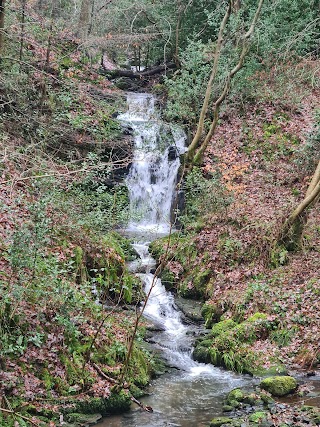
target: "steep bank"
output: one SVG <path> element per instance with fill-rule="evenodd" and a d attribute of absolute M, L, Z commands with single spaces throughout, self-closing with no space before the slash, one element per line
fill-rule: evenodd
<path fill-rule="evenodd" d="M 270 101 L 260 94 L 253 104 L 248 103 L 243 111 L 234 108 L 226 109 L 222 116 L 220 125 L 199 169 L 195 169 L 187 176 L 184 187 L 186 195 L 186 209 L 180 219 L 184 226 L 182 232 L 172 235 L 168 262 L 162 274 L 162 280 L 169 287 L 185 297 L 200 299 L 204 302 L 203 314 L 208 327 L 213 327 L 212 331 L 205 340 L 199 343 L 195 356 L 201 360 L 242 372 L 260 373 L 267 372 L 283 372 L 287 369 L 317 368 L 319 361 L 319 302 L 318 295 L 320 291 L 319 260 L 319 211 L 317 206 L 310 209 L 300 252 L 289 252 L 283 248 L 276 247 L 273 243 L 285 215 L 302 199 L 316 165 L 319 154 L 319 130 L 318 125 L 319 91 L 307 85 L 296 88 L 296 94 L 301 96 L 298 101 L 287 98 Z M 163 242 L 154 242 L 151 249 L 154 256 L 161 258 Z M 266 81 L 265 92 L 271 93 L 276 87 Z"/>
<path fill-rule="evenodd" d="M 129 128 L 123 131 L 114 116 L 125 109 L 125 96 L 73 53 L 74 45 L 60 40 L 51 74 L 45 74 L 36 69 L 15 72 L 10 61 L 2 61 L 1 100 L 1 114 L 5 119 L 1 126 L 0 246 L 1 252 L 0 273 L 0 425 L 7 427 L 15 425 L 58 425 L 62 421 L 74 426 L 82 425 L 85 419 L 74 414 L 78 412 L 107 414 L 129 410 L 131 394 L 137 396 L 159 367 L 152 356 L 137 341 L 134 345 L 124 384 L 119 384 L 125 362 L 130 332 L 136 320 L 134 308 L 143 296 L 140 280 L 128 271 L 125 263 L 137 256 L 127 240 L 113 231 L 128 219 L 128 193 L 123 181 L 132 157 L 132 140 Z M 140 340 L 144 332 L 143 324 L 136 337 Z M 64 62 L 67 51 L 70 55 L 69 60 Z"/>

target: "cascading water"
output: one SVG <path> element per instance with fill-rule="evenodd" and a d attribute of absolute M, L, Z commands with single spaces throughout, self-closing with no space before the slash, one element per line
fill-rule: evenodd
<path fill-rule="evenodd" d="M 159 279 L 151 273 L 156 264 L 148 252 L 149 241 L 162 234 L 168 234 L 171 229 L 170 221 L 172 205 L 175 194 L 175 187 L 179 165 L 179 155 L 185 151 L 185 139 L 183 131 L 161 122 L 155 113 L 153 96 L 149 94 L 128 94 L 128 112 L 119 116 L 120 120 L 133 128 L 135 140 L 135 153 L 133 163 L 127 179 L 130 201 L 131 220 L 128 226 L 128 234 L 135 236 L 137 242 L 133 245 L 140 257 L 139 261 L 132 262 L 129 268 L 137 273 L 143 281 L 146 294 L 152 286 L 151 294 L 144 311 L 144 316 L 154 323 L 159 331 L 154 333 L 152 340 L 155 347 L 159 349 L 170 367 L 176 368 L 153 382 L 151 386 L 151 394 L 143 399 L 144 404 L 151 406 L 155 412 L 151 414 L 137 409 L 121 417 L 109 417 L 104 425 L 110 427 L 152 427 L 175 426 L 185 427 L 206 426 L 211 418 L 219 412 L 223 394 L 237 386 L 242 386 L 251 380 L 214 367 L 196 362 L 192 358 L 192 330 L 183 323 L 181 314 L 176 308 L 173 295 L 167 292 Z"/>
<path fill-rule="evenodd" d="M 146 94 L 128 94 L 129 111 L 119 116 L 119 120 L 126 122 L 134 129 L 135 149 L 133 163 L 127 178 L 127 186 L 129 191 L 130 209 L 130 216 L 131 220 L 128 226 L 128 230 L 134 232 L 141 232 L 148 231 L 161 234 L 170 232 L 170 216 L 177 174 L 180 164 L 179 157 L 185 150 L 185 134 L 179 129 L 164 123 L 157 117 L 154 107 L 154 99 L 152 95 Z"/>

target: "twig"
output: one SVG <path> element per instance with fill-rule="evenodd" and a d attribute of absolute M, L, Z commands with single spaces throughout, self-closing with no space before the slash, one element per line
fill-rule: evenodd
<path fill-rule="evenodd" d="M 33 420 L 18 413 L 13 410 L 5 409 L 0 407 L 0 411 L 7 413 L 9 413 L 19 417 L 29 422 L 33 425 L 37 427 L 39 427 L 39 424 L 33 421 Z"/>

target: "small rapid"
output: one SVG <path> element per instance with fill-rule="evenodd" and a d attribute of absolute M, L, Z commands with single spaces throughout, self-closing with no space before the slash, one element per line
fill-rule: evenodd
<path fill-rule="evenodd" d="M 192 358 L 192 346 L 199 327 L 184 322 L 182 313 L 176 307 L 173 295 L 165 289 L 160 279 L 153 275 L 157 263 L 150 255 L 148 249 L 151 240 L 170 233 L 174 228 L 172 206 L 176 196 L 176 186 L 178 170 L 180 165 L 180 155 L 185 152 L 185 136 L 182 130 L 161 121 L 155 109 L 155 100 L 151 94 L 128 94 L 128 111 L 118 117 L 120 121 L 131 127 L 134 133 L 135 151 L 133 162 L 126 181 L 130 200 L 130 219 L 126 233 L 136 241 L 133 245 L 139 256 L 138 260 L 132 261 L 128 266 L 131 271 L 136 273 L 142 281 L 146 295 L 151 291 L 143 314 L 154 326 L 155 331 L 151 340 L 153 349 L 160 354 L 170 368 L 168 372 L 152 382 L 149 388 L 149 395 L 142 399 L 143 403 L 153 408 L 154 413 L 147 413 L 135 407 L 130 413 L 108 418 L 102 425 L 110 427 L 122 427 L 207 426 L 210 419 L 220 413 L 220 407 L 224 394 L 236 387 L 251 383 L 252 379 L 222 370 L 211 365 L 196 362 Z"/>

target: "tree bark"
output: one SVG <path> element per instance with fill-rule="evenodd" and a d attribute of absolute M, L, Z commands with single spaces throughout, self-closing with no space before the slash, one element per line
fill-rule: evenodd
<path fill-rule="evenodd" d="M 90 8 L 91 0 L 82 0 L 81 6 L 80 15 L 78 23 L 78 33 L 77 31 L 78 37 L 82 40 L 86 40 L 88 36 L 89 27 L 90 19 Z"/>
<path fill-rule="evenodd" d="M 285 246 L 286 250 L 292 251 L 296 250 L 300 248 L 301 244 L 302 235 L 304 226 L 307 221 L 307 208 L 316 203 L 320 196 L 320 160 L 318 165 L 308 188 L 305 197 L 302 201 L 291 213 L 285 221 L 279 234 L 278 240 L 278 244 Z"/>
<path fill-rule="evenodd" d="M 5 0 L 0 0 L 0 55 L 3 50 L 4 46 L 4 27 L 5 9 Z"/>

